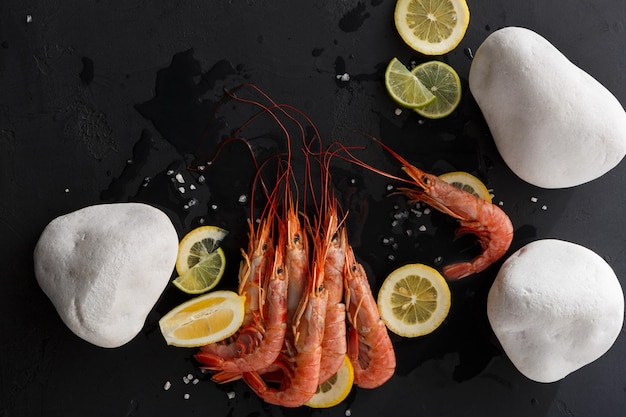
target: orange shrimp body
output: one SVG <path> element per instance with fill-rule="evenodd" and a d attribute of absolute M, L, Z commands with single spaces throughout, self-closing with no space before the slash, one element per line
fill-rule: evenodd
<path fill-rule="evenodd" d="M 286 407 L 298 407 L 307 402 L 316 392 L 318 385 L 322 348 L 321 344 L 323 340 L 327 295 L 323 288 L 318 288 L 313 278 L 309 289 L 295 319 L 294 328 L 295 329 L 293 351 L 285 350 L 272 367 L 278 366 L 282 373 L 278 387 L 269 387 L 261 376 L 261 372 L 243 372 L 243 379 L 258 396 L 269 403 Z"/>
<path fill-rule="evenodd" d="M 455 234 L 471 233 L 477 236 L 482 248 L 482 253 L 469 262 L 462 262 L 448 265 L 443 268 L 443 274 L 448 279 L 459 279 L 484 270 L 504 255 L 509 248 L 513 237 L 513 228 L 510 218 L 497 206 L 468 192 L 459 189 L 436 176 L 427 173 L 411 165 L 405 160 L 394 154 L 404 164 L 403 169 L 415 182 L 421 188 L 398 188 L 399 191 L 407 196 L 411 202 L 422 201 L 436 209 L 459 220 L 460 225 Z"/>
<path fill-rule="evenodd" d="M 390 379 L 395 372 L 396 362 L 395 353 L 385 325 L 380 317 L 377 305 L 371 291 L 365 271 L 362 265 L 356 261 L 352 248 L 348 247 L 346 251 L 345 278 L 345 296 L 348 312 L 347 317 L 351 326 L 348 336 L 348 355 L 354 369 L 354 383 L 362 388 L 375 388 L 380 386 Z"/>
<path fill-rule="evenodd" d="M 252 333 L 251 339 L 258 341 L 240 353 L 240 355 L 231 359 L 222 358 L 202 351 L 196 354 L 196 359 L 200 362 L 205 364 L 204 369 L 223 371 L 214 375 L 212 379 L 218 382 L 226 382 L 238 378 L 237 374 L 266 368 L 275 361 L 282 349 L 286 328 L 288 278 L 284 264 L 284 232 L 280 232 L 274 256 L 271 273 L 263 282 L 264 294 L 262 301 L 263 320 L 257 319 L 248 331 Z M 245 328 L 240 332 L 241 336 L 246 333 Z"/>
<path fill-rule="evenodd" d="M 287 305 L 287 325 L 291 327 L 294 316 L 303 297 L 309 273 L 309 253 L 307 237 L 304 232 L 296 208 L 291 201 L 287 213 L 287 231 L 286 254 L 286 267 L 289 278 Z"/>
<path fill-rule="evenodd" d="M 324 277 L 323 285 L 328 293 L 328 299 L 325 322 L 325 329 L 322 347 L 322 359 L 319 378 L 319 383 L 323 383 L 338 371 L 342 364 L 347 351 L 345 306 L 343 302 L 344 288 L 343 276 L 347 238 L 344 227 L 339 228 L 336 208 L 328 213 L 325 227 L 327 236 L 325 240 Z"/>

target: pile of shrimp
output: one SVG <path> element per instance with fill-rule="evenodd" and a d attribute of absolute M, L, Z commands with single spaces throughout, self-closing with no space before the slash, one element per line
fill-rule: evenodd
<path fill-rule="evenodd" d="M 297 407 L 306 403 L 315 393 L 318 387 L 338 371 L 347 354 L 353 366 L 355 385 L 364 388 L 375 388 L 385 383 L 395 372 L 396 358 L 388 332 L 381 318 L 363 266 L 359 263 L 349 242 L 344 220 L 346 216 L 332 190 L 329 166 L 334 155 L 343 149 L 339 146 L 334 149 L 323 148 L 319 134 L 308 117 L 292 106 L 277 103 L 254 85 L 245 85 L 225 95 L 230 99 L 253 106 L 257 111 L 243 126 L 248 126 L 261 115 L 269 115 L 283 131 L 286 143 L 285 151 L 260 163 L 255 161 L 257 175 L 253 182 L 250 213 L 254 216 L 255 190 L 259 189 L 266 202 L 257 221 L 248 220 L 248 247 L 243 251 L 238 276 L 238 292 L 246 297 L 244 322 L 236 334 L 224 341 L 204 346 L 194 355 L 202 368 L 213 372 L 212 379 L 219 383 L 242 380 L 265 402 L 287 407 Z M 304 173 L 300 177 L 292 167 L 293 151 L 299 144 L 305 163 Z M 301 143 L 294 143 L 286 124 L 295 126 Z M 232 140 L 247 142 L 240 137 L 241 128 L 222 144 Z M 271 186 L 263 173 L 273 167 Z M 243 98 L 239 93 L 251 94 L 261 99 Z M 315 180 L 310 173 L 314 170 L 320 173 Z"/>

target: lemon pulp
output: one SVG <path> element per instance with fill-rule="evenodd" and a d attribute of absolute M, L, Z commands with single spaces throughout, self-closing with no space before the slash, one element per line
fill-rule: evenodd
<path fill-rule="evenodd" d="M 382 319 L 391 331 L 401 336 L 408 337 L 415 337 L 424 335 L 432 332 L 440 325 L 448 314 L 451 302 L 451 295 L 447 283 L 441 274 L 431 267 L 421 264 L 409 264 L 394 270 L 384 281 L 379 291 L 378 298 L 378 307 Z"/>

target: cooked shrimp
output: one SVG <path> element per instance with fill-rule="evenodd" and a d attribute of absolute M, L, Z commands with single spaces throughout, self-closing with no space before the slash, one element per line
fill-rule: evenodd
<path fill-rule="evenodd" d="M 372 294 L 366 274 L 362 265 L 356 261 L 352 248 L 348 247 L 346 251 L 345 278 L 346 283 L 345 296 L 350 326 L 348 338 L 348 354 L 354 369 L 354 378 L 355 384 L 362 388 L 375 388 L 386 382 L 395 373 L 396 361 L 395 353 L 385 323 L 381 320 L 376 302 Z"/>
<path fill-rule="evenodd" d="M 385 176 L 408 183 L 417 187 L 401 187 L 397 190 L 408 197 L 411 202 L 423 202 L 442 212 L 459 220 L 460 225 L 455 234 L 471 233 L 478 237 L 483 252 L 470 261 L 448 265 L 443 268 L 443 274 L 448 279 L 459 279 L 482 271 L 502 257 L 508 250 L 512 241 L 514 231 L 511 221 L 504 211 L 497 206 L 467 192 L 457 188 L 436 176 L 425 172 L 411 164 L 404 158 L 378 140 L 374 139 L 403 165 L 402 169 L 410 176 L 411 180 L 399 178 L 372 167 L 359 160 L 352 154 L 345 149 L 347 156 L 342 158 Z"/>
<path fill-rule="evenodd" d="M 262 376 L 263 372 L 243 372 L 243 378 L 253 391 L 266 402 L 287 407 L 297 407 L 303 405 L 315 394 L 318 384 L 322 349 L 321 345 L 324 332 L 324 326 L 327 298 L 327 294 L 323 287 L 317 287 L 315 276 L 311 276 L 305 298 L 295 318 L 294 326 L 295 330 L 293 351 L 286 350 L 271 367 L 274 368 L 279 367 L 282 375 L 278 387 L 269 387 Z"/>
<path fill-rule="evenodd" d="M 322 346 L 322 355 L 319 379 L 319 383 L 323 383 L 338 371 L 342 364 L 347 350 L 346 331 L 346 309 L 343 300 L 343 290 L 344 286 L 343 277 L 347 239 L 345 228 L 339 226 L 339 220 L 335 200 L 331 205 L 327 213 L 324 227 L 326 238 L 317 244 L 324 245 L 324 276 L 323 285 L 328 293 L 328 300 L 325 321 L 325 328 Z"/>
<path fill-rule="evenodd" d="M 271 274 L 264 285 L 264 295 L 262 299 L 263 305 L 263 319 L 257 318 L 253 324 L 241 330 L 239 340 L 246 334 L 251 334 L 251 339 L 257 342 L 246 345 L 247 349 L 243 350 L 238 357 L 230 358 L 224 358 L 202 351 L 196 354 L 196 359 L 205 365 L 205 369 L 223 371 L 213 376 L 213 381 L 224 382 L 235 379 L 235 375 L 239 373 L 264 369 L 273 363 L 280 353 L 284 340 L 286 328 L 288 275 L 284 265 L 285 231 L 280 231 L 273 262 Z"/>

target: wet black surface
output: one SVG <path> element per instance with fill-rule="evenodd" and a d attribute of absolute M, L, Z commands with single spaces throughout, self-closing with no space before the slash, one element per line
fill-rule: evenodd
<path fill-rule="evenodd" d="M 399 362 L 395 377 L 377 390 L 354 389 L 345 402 L 329 410 L 285 409 L 264 404 L 240 382 L 218 386 L 199 372 L 189 350 L 165 346 L 158 328 L 158 318 L 187 297 L 169 287 L 148 317 L 144 329 L 131 343 L 116 349 L 100 349 L 76 337 L 64 325 L 34 279 L 31 251 L 45 225 L 57 216 L 97 203 L 143 201 L 165 210 L 181 235 L 200 224 L 217 224 L 232 231 L 224 245 L 230 263 L 220 287 L 233 287 L 239 249 L 245 242 L 245 220 L 249 209 L 240 196 L 251 197 L 250 181 L 255 169 L 247 149 L 239 141 L 228 144 L 206 170 L 197 170 L 214 156 L 217 144 L 255 113 L 255 108 L 224 99 L 224 88 L 231 90 L 244 83 L 254 83 L 279 102 L 295 106 L 312 119 L 326 144 L 337 140 L 349 146 L 363 146 L 358 156 L 378 167 L 397 174 L 400 166 L 368 138 L 377 137 L 417 166 L 436 174 L 452 170 L 467 170 L 483 180 L 516 227 L 511 252 L 538 238 L 553 237 L 574 241 L 598 252 L 610 263 L 623 284 L 626 270 L 623 210 L 624 164 L 594 182 L 566 190 L 542 190 L 520 181 L 504 166 L 466 82 L 472 56 L 485 37 L 498 28 L 515 24 L 535 30 L 610 89 L 623 104 L 626 100 L 624 34 L 625 7 L 618 1 L 542 2 L 468 2 L 472 15 L 466 37 L 454 51 L 440 58 L 454 67 L 463 81 L 463 102 L 453 114 L 442 120 L 424 120 L 406 110 L 398 115 L 381 82 L 385 66 L 394 55 L 406 63 L 430 60 L 405 46 L 393 28 L 393 1 L 243 2 L 174 2 L 157 6 L 135 1 L 90 1 L 44 2 L 11 0 L 0 4 L 0 238 L 4 268 L 0 294 L 0 416 L 196 416 L 377 416 L 383 413 L 438 416 L 621 416 L 626 408 L 625 343 L 623 333 L 606 356 L 559 382 L 541 385 L 522 376 L 503 355 L 484 313 L 487 294 L 501 262 L 478 275 L 451 284 L 453 303 L 447 321 L 430 336 L 411 340 L 392 336 Z M 408 262 L 422 262 L 438 267 L 476 252 L 475 242 L 469 238 L 452 239 L 456 223 L 440 213 L 423 213 L 398 196 L 388 196 L 391 180 L 340 162 L 333 169 L 333 180 L 349 215 L 349 236 L 375 290 L 390 271 Z M 258 158 L 286 150 L 284 136 L 271 121 L 261 117 L 238 133 L 249 141 Z M 182 378 L 191 373 L 200 382 L 186 385 Z"/>

